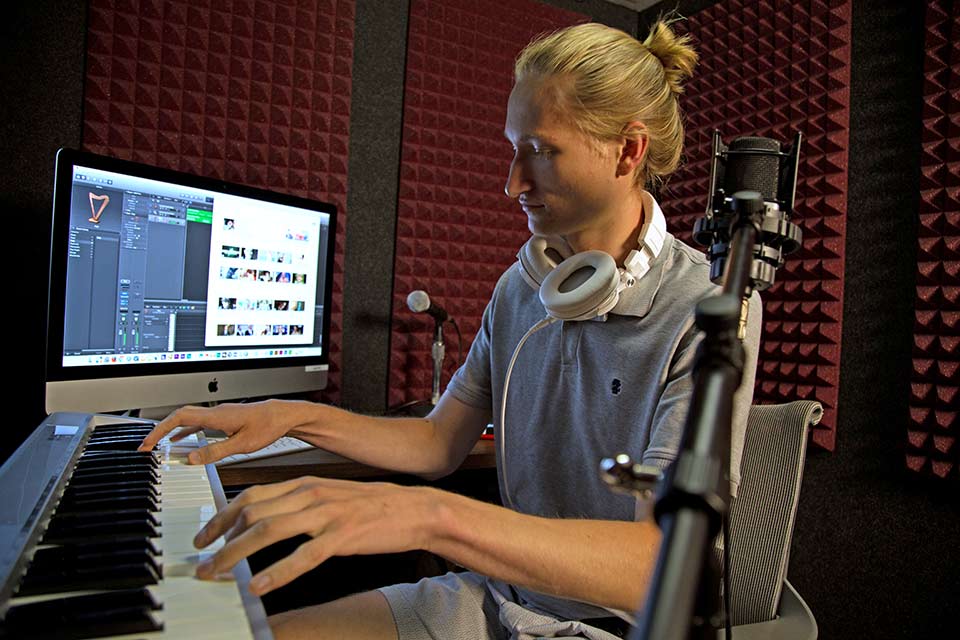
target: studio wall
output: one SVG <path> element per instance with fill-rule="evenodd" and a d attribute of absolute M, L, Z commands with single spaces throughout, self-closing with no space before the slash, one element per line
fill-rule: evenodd
<path fill-rule="evenodd" d="M 428 316 L 411 314 L 406 304 L 407 294 L 420 288 L 453 314 L 463 338 L 461 342 L 447 324 L 444 385 L 468 350 L 480 325 L 481 316 L 500 274 L 515 261 L 516 250 L 529 238 L 524 214 L 502 191 L 512 154 L 503 134 L 507 100 L 512 86 L 513 61 L 523 46 L 538 34 L 589 20 L 588 16 L 528 0 L 502 2 L 495 0 L 415 0 L 411 1 L 405 88 L 400 184 L 397 220 L 388 406 L 431 398 L 433 322 Z"/>
<path fill-rule="evenodd" d="M 790 146 L 797 132 L 803 134 L 795 210 L 791 219 L 804 231 L 801 250 L 787 256 L 771 287 L 760 294 L 764 302 L 763 325 L 754 403 L 778 403 L 801 399 L 818 400 L 825 408 L 824 417 L 812 433 L 812 442 L 828 450 L 835 449 L 841 347 L 848 141 L 851 21 L 849 0 L 808 0 L 786 4 L 770 0 L 724 0 L 677 23 L 679 29 L 691 34 L 701 60 L 680 101 L 687 118 L 684 165 L 666 185 L 664 209 L 674 234 L 689 240 L 695 220 L 704 214 L 707 199 L 713 130 L 719 130 L 726 143 L 739 136 L 763 136 Z"/>
<path fill-rule="evenodd" d="M 183 1 L 124 3 L 91 0 L 88 19 L 83 145 L 85 150 L 337 204 L 338 214 L 330 338 L 330 374 L 324 397 L 335 402 L 339 397 L 344 249 L 355 5 L 353 0 L 329 0 L 280 3 L 263 0 L 239 0 L 231 3 Z"/>
<path fill-rule="evenodd" d="M 916 305 L 910 399 L 910 416 L 906 439 L 905 462 L 910 470 L 921 475 L 954 480 L 960 479 L 960 376 L 960 50 L 960 8 L 953 2 L 935 0 L 927 3 L 925 23 L 925 50 L 923 76 L 922 142 L 917 261 Z"/>

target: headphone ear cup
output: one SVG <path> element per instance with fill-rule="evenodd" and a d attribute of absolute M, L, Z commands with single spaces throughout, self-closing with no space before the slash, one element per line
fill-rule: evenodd
<path fill-rule="evenodd" d="M 550 315 L 562 320 L 586 320 L 606 313 L 615 306 L 618 299 L 619 272 L 613 258 L 605 252 L 594 250 L 577 254 L 565 260 L 548 274 L 543 280 L 539 290 L 539 295 L 541 302 Z"/>
<path fill-rule="evenodd" d="M 520 249 L 517 255 L 518 259 L 517 265 L 522 277 L 533 289 L 537 290 L 548 274 L 574 253 L 562 238 L 555 236 L 532 236 Z"/>

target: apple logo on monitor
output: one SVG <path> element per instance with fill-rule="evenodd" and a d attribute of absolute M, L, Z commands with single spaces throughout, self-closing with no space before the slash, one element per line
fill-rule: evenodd
<path fill-rule="evenodd" d="M 208 384 L 208 390 L 210 393 L 214 393 L 218 392 L 219 388 L 219 384 L 216 378 L 213 378 Z"/>

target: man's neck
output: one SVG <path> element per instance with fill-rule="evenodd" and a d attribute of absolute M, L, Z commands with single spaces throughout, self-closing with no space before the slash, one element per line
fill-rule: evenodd
<path fill-rule="evenodd" d="M 633 191 L 631 197 L 624 198 L 616 213 L 607 217 L 611 222 L 603 227 L 592 228 L 565 238 L 575 252 L 590 250 L 602 250 L 614 258 L 618 266 L 622 266 L 629 252 L 637 248 L 640 235 L 646 217 L 653 214 L 645 210 L 641 192 Z"/>

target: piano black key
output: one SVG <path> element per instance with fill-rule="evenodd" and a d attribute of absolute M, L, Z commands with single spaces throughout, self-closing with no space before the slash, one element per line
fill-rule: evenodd
<path fill-rule="evenodd" d="M 156 487 L 156 484 L 147 480 L 139 480 L 137 481 L 128 481 L 121 485 L 109 481 L 89 483 L 85 482 L 72 486 L 68 485 L 64 493 L 65 497 L 69 496 L 114 495 L 151 495 L 158 498 L 160 494 Z"/>
<path fill-rule="evenodd" d="M 75 562 L 72 566 L 68 564 L 57 566 L 50 563 L 31 568 L 23 578 L 17 592 L 17 596 L 29 596 L 54 593 L 65 593 L 73 591 L 135 588 L 158 584 L 161 577 L 159 567 L 147 553 L 139 554 L 117 554 Z"/>
<path fill-rule="evenodd" d="M 100 540 L 123 539 L 135 537 L 144 537 L 155 538 L 159 537 L 158 525 L 150 513 L 150 519 L 120 520 L 109 522 L 100 522 L 84 523 L 78 518 L 71 518 L 64 524 L 57 522 L 56 518 L 52 521 L 43 539 L 43 544 L 62 544 L 83 543 L 89 540 Z"/>
<path fill-rule="evenodd" d="M 92 440 L 88 441 L 85 447 L 85 452 L 110 450 L 111 451 L 125 451 L 136 452 L 142 442 L 142 438 L 135 436 L 127 438 L 114 438 L 99 440 Z"/>
<path fill-rule="evenodd" d="M 132 429 L 137 429 L 149 431 L 153 429 L 154 425 L 153 423 L 132 422 L 121 422 L 123 423 L 105 424 L 96 425 L 94 433 L 97 433 L 113 431 L 120 431 Z"/>
<path fill-rule="evenodd" d="M 63 553 L 72 553 L 82 555 L 88 554 L 93 555 L 110 553 L 114 552 L 119 553 L 142 552 L 147 553 L 154 557 L 159 557 L 161 553 L 160 549 L 151 539 L 143 537 L 101 542 L 91 542 L 81 545 L 40 547 L 34 556 L 33 563 L 38 553 L 59 550 Z"/>
<path fill-rule="evenodd" d="M 87 441 L 94 441 L 112 439 L 141 439 L 151 431 L 148 428 L 143 430 L 129 430 L 106 432 L 98 430 L 91 433 Z"/>
<path fill-rule="evenodd" d="M 65 497 L 57 507 L 56 515 L 75 514 L 82 514 L 91 511 L 102 511 L 109 507 L 125 510 L 136 509 L 144 509 L 154 513 L 158 512 L 160 508 L 160 500 L 150 495 L 139 494 L 141 495 L 112 495 L 88 497 Z"/>
<path fill-rule="evenodd" d="M 109 563 L 114 561 L 128 564 L 133 560 L 139 560 L 149 558 L 153 563 L 153 557 L 146 547 L 141 545 L 138 549 L 128 545 L 114 547 L 107 545 L 74 545 L 44 547 L 37 550 L 30 562 L 27 574 L 35 572 L 48 572 L 58 570 L 62 567 L 67 566 L 71 567 L 96 566 Z"/>
<path fill-rule="evenodd" d="M 120 474 L 144 474 L 144 477 L 151 480 L 151 482 L 157 482 L 154 478 L 158 479 L 162 471 L 148 464 L 139 463 L 130 465 L 119 465 L 115 464 L 107 465 L 77 465 L 70 479 L 77 478 L 84 478 L 92 476 L 96 474 L 105 474 L 116 477 L 125 477 Z"/>
<path fill-rule="evenodd" d="M 133 435 L 148 434 L 152 429 L 153 425 L 99 425 L 92 433 L 93 436 L 103 437 L 113 435 Z"/>
<path fill-rule="evenodd" d="M 131 437 L 142 438 L 149 434 L 151 429 L 148 428 L 144 429 L 128 429 L 108 431 L 104 431 L 98 429 L 91 433 L 89 439 L 92 440 L 108 438 L 122 438 Z"/>
<path fill-rule="evenodd" d="M 59 527 L 69 527 L 100 524 L 106 525 L 120 521 L 143 521 L 159 527 L 160 523 L 156 516 L 147 508 L 138 509 L 121 509 L 91 510 L 80 513 L 55 513 L 49 524 Z"/>
<path fill-rule="evenodd" d="M 152 469 L 133 469 L 118 471 L 107 471 L 100 469 L 92 469 L 88 471 L 79 469 L 75 470 L 69 482 L 69 486 L 85 485 L 101 483 L 111 481 L 116 484 L 137 481 L 146 481 L 156 485 L 159 481 L 159 474 Z"/>
<path fill-rule="evenodd" d="M 155 469 L 161 465 L 153 458 L 89 458 L 83 457 L 77 463 L 76 469 L 115 469 L 119 470 L 130 469 Z"/>
<path fill-rule="evenodd" d="M 110 458 L 123 459 L 137 459 L 139 458 L 150 459 L 160 462 L 155 452 L 151 451 L 107 451 L 88 451 L 83 453 L 80 460 L 89 459 Z"/>
<path fill-rule="evenodd" d="M 140 633 L 163 630 L 163 625 L 152 612 L 162 609 L 147 589 L 135 589 L 98 594 L 75 596 L 13 606 L 7 612 L 2 627 L 4 636 L 14 638 L 79 640 L 93 637 Z"/>
<path fill-rule="evenodd" d="M 138 548 L 128 545 L 73 545 L 41 548 L 33 555 L 26 576 L 54 573 L 67 570 L 94 569 L 115 565 L 143 563 L 150 565 L 158 576 L 162 574 L 162 569 L 156 558 L 153 548 L 143 545 Z"/>

